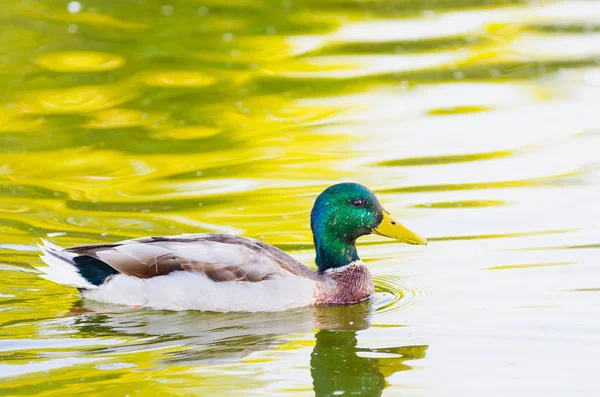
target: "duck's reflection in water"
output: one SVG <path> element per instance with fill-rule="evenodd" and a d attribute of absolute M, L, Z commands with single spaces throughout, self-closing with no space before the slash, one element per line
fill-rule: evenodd
<path fill-rule="evenodd" d="M 265 351 L 284 343 L 280 336 L 295 333 L 307 333 L 315 328 L 313 311 L 309 308 L 273 313 L 218 313 L 189 311 L 185 312 L 160 311 L 141 309 L 133 309 L 121 306 L 101 304 L 93 301 L 82 300 L 74 310 L 84 314 L 75 317 L 73 326 L 89 337 L 109 337 L 122 336 L 130 342 L 109 348 L 104 352 L 116 354 L 144 350 L 150 347 L 156 350 L 165 349 L 158 364 L 190 366 L 208 364 L 219 364 L 234 363 L 254 352 Z"/>
<path fill-rule="evenodd" d="M 423 358 L 428 347 L 424 345 L 377 348 L 362 348 L 358 347 L 357 333 L 370 327 L 369 319 L 373 308 L 369 301 L 358 305 L 316 308 L 316 314 L 315 319 L 319 322 L 320 329 L 316 334 L 316 344 L 311 355 L 311 373 L 313 380 L 315 395 L 319 397 L 344 395 L 349 396 L 380 396 L 387 385 L 386 378 L 397 372 L 412 369 L 404 361 Z"/>
<path fill-rule="evenodd" d="M 185 347 L 164 354 L 158 365 L 202 365 L 206 364 L 236 362 L 253 352 L 269 350 L 275 345 L 283 344 L 282 335 L 308 333 L 316 328 L 316 343 L 311 354 L 310 369 L 316 396 L 358 395 L 363 396 L 380 396 L 387 383 L 385 379 L 396 372 L 412 369 L 404 361 L 424 358 L 427 345 L 377 348 L 358 348 L 357 332 L 370 328 L 370 320 L 376 308 L 372 301 L 350 306 L 315 307 L 276 313 L 224 313 L 170 312 L 124 309 L 120 307 L 111 307 L 83 300 L 77 310 L 86 313 L 76 317 L 72 327 L 89 336 L 109 336 L 140 337 L 134 341 L 106 349 L 106 353 L 134 352 L 139 349 L 181 346 Z"/>

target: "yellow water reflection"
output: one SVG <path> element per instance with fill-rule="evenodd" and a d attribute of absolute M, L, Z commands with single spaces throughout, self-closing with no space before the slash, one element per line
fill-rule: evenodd
<path fill-rule="evenodd" d="M 23 94 L 19 106 L 24 113 L 47 114 L 71 114 L 84 113 L 109 108 L 125 102 L 133 98 L 134 94 L 120 91 L 125 87 L 117 86 L 79 86 L 74 88 L 46 90 Z"/>
<path fill-rule="evenodd" d="M 142 79 L 146 85 L 157 87 L 202 87 L 207 86 L 215 82 L 216 79 L 212 76 L 197 72 L 191 71 L 165 71 L 163 72 L 154 72 L 146 74 Z"/>
<path fill-rule="evenodd" d="M 107 71 L 119 68 L 125 63 L 125 59 L 117 55 L 97 52 L 85 51 L 80 51 L 76 52 L 67 52 L 51 53 L 40 56 L 36 60 L 37 64 L 49 70 L 60 72 L 88 72 Z"/>

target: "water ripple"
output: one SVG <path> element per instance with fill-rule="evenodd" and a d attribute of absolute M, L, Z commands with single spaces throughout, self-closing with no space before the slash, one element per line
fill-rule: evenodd
<path fill-rule="evenodd" d="M 386 275 L 384 276 L 375 276 L 374 280 L 376 292 L 375 304 L 377 313 L 393 312 L 408 308 L 416 304 L 421 296 L 429 294 L 427 290 L 422 288 L 408 288 L 404 286 L 403 277 Z"/>

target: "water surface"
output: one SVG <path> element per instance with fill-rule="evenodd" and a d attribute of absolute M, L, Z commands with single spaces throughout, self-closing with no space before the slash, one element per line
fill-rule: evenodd
<path fill-rule="evenodd" d="M 0 12 L 0 289 L 0 391 L 5 396 L 127 395 L 178 396 L 276 395 L 281 396 L 598 396 L 597 358 L 600 353 L 599 296 L 600 148 L 600 2 L 592 1 L 452 0 L 355 1 L 345 0 L 222 1 L 84 0 L 6 0 Z M 313 256 L 308 214 L 317 193 L 340 180 L 368 184 L 391 213 L 432 242 L 426 247 L 412 247 L 370 236 L 362 239 L 358 251 L 374 275 L 378 293 L 370 302 L 345 308 L 309 308 L 274 314 L 167 312 L 131 309 L 82 301 L 74 288 L 52 284 L 37 276 L 37 243 L 42 237 L 63 245 L 108 242 L 131 237 L 198 232 L 226 232 L 262 239 L 312 265 Z"/>

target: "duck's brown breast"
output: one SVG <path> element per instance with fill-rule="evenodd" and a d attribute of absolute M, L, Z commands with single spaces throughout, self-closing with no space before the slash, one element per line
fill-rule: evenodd
<path fill-rule="evenodd" d="M 332 269 L 319 273 L 321 281 L 316 284 L 314 304 L 348 304 L 357 303 L 370 297 L 374 292 L 374 286 L 371 274 L 366 266 L 359 260 L 341 268 Z"/>

